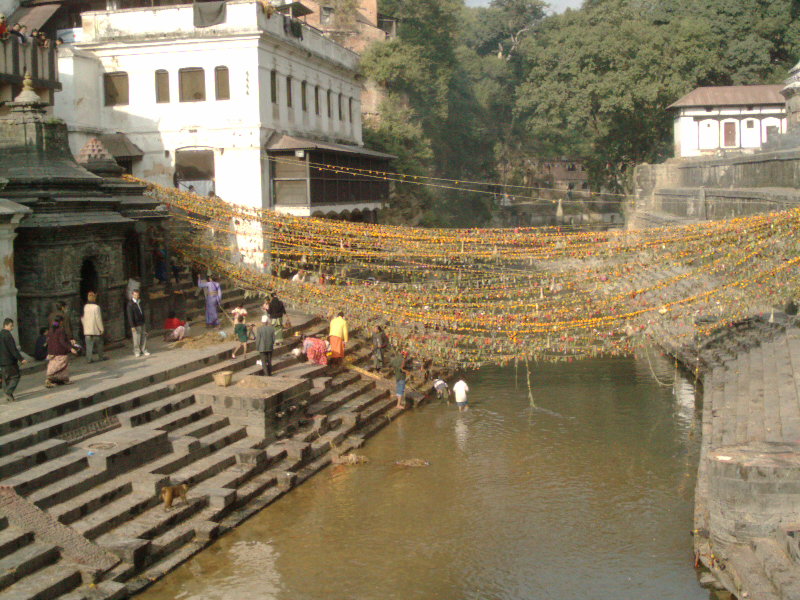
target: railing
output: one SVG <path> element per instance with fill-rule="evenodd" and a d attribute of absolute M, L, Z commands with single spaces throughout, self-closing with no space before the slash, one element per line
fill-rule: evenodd
<path fill-rule="evenodd" d="M 30 73 L 35 88 L 61 89 L 61 85 L 58 81 L 56 46 L 42 47 L 30 40 L 25 44 L 20 44 L 17 38 L 12 36 L 4 40 L 0 40 L 0 83 L 6 83 L 21 85 L 26 72 Z"/>

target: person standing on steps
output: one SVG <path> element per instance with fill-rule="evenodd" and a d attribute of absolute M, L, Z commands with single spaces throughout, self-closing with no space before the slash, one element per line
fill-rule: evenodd
<path fill-rule="evenodd" d="M 261 320 L 262 324 L 255 330 L 255 341 L 256 349 L 260 356 L 263 372 L 265 376 L 272 376 L 272 353 L 274 348 L 275 338 L 275 328 L 270 324 L 268 315 L 263 315 Z"/>
<path fill-rule="evenodd" d="M 380 371 L 385 365 L 386 354 L 389 344 L 389 340 L 386 334 L 383 330 L 381 326 L 376 325 L 372 337 L 372 344 L 373 348 L 372 352 L 373 364 L 373 369 L 376 371 Z"/>
<path fill-rule="evenodd" d="M 3 323 L 3 327 L 0 331 L 0 375 L 2 376 L 3 388 L 6 401 L 11 402 L 15 402 L 14 392 L 20 380 L 20 375 L 19 364 L 26 364 L 26 360 L 22 356 L 11 333 L 14 328 L 14 322 L 11 318 L 6 318 Z"/>
<path fill-rule="evenodd" d="M 136 289 L 132 291 L 131 299 L 128 303 L 126 308 L 128 323 L 131 328 L 133 347 L 133 352 L 135 357 L 151 355 L 146 349 L 147 335 L 145 328 L 145 320 L 140 298 L 140 290 Z"/>
<path fill-rule="evenodd" d="M 70 353 L 77 354 L 70 341 L 62 324 L 64 318 L 58 315 L 51 325 L 48 337 L 48 363 L 45 386 L 51 388 L 57 385 L 65 385 L 70 384 L 69 365 Z"/>
<path fill-rule="evenodd" d="M 267 308 L 267 313 L 275 330 L 275 342 L 281 342 L 283 339 L 283 319 L 286 314 L 285 304 L 279 299 L 277 293 L 273 292 Z"/>
<path fill-rule="evenodd" d="M 209 275 L 207 280 L 198 279 L 198 287 L 203 289 L 205 295 L 206 315 L 206 324 L 207 328 L 214 328 L 219 326 L 219 310 L 221 307 L 221 296 L 222 298 L 221 286 Z"/>
<path fill-rule="evenodd" d="M 87 302 L 84 306 L 83 314 L 81 319 L 86 345 L 86 351 L 87 363 L 93 363 L 93 352 L 95 347 L 97 348 L 98 360 L 104 361 L 103 351 L 104 347 L 103 342 L 104 328 L 101 310 L 97 302 L 97 296 L 95 292 L 91 291 L 87 293 Z"/>
<path fill-rule="evenodd" d="M 394 372 L 396 386 L 395 391 L 397 399 L 396 407 L 403 409 L 406 407 L 405 402 L 405 393 L 407 376 L 409 372 L 408 357 L 409 355 L 407 351 L 403 351 L 395 355 L 390 364 Z"/>
<path fill-rule="evenodd" d="M 236 317 L 237 321 L 234 327 L 233 333 L 237 340 L 237 344 L 232 353 L 231 358 L 236 358 L 237 352 L 241 349 L 245 357 L 247 353 L 248 328 L 245 322 L 244 316 L 240 315 Z"/>
<path fill-rule="evenodd" d="M 331 359 L 337 364 L 343 363 L 345 352 L 345 345 L 349 339 L 348 326 L 341 310 L 330 323 L 329 340 L 331 347 Z"/>
<path fill-rule="evenodd" d="M 71 320 L 68 307 L 66 303 L 62 301 L 59 301 L 54 304 L 54 308 L 48 316 L 48 329 L 59 315 L 62 318 L 61 327 L 72 344 L 75 342 L 75 338 L 72 328 Z"/>

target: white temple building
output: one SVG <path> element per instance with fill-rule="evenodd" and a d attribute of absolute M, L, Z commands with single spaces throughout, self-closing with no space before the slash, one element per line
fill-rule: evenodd
<path fill-rule="evenodd" d="M 782 85 L 753 85 L 749 86 L 725 86 L 697 88 L 670 106 L 675 111 L 674 130 L 674 157 L 679 158 L 758 150 L 770 137 L 786 132 L 786 119 L 785 100 L 781 93 Z"/>

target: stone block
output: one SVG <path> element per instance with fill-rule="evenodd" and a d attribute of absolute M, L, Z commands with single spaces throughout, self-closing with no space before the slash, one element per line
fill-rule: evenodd
<path fill-rule="evenodd" d="M 208 496 L 208 501 L 210 508 L 219 509 L 225 508 L 235 503 L 237 497 L 236 490 L 227 488 L 198 488 L 198 492 Z"/>
<path fill-rule="evenodd" d="M 304 461 L 310 456 L 311 444 L 292 440 L 284 440 L 279 443 L 281 447 L 286 450 L 288 459 Z"/>
<path fill-rule="evenodd" d="M 313 419 L 312 430 L 318 434 L 318 435 L 322 435 L 327 432 L 329 428 L 327 415 L 315 415 Z"/>
<path fill-rule="evenodd" d="M 296 484 L 297 480 L 297 473 L 288 471 L 281 473 L 278 478 L 277 485 L 278 488 L 283 491 L 287 491 L 292 488 Z"/>
<path fill-rule="evenodd" d="M 263 450 L 241 450 L 236 453 L 237 463 L 247 465 L 257 465 L 265 463 L 267 459 L 266 452 Z"/>
<path fill-rule="evenodd" d="M 87 453 L 90 467 L 120 473 L 127 471 L 173 451 L 166 431 L 137 428 L 130 430 L 118 430 L 110 434 L 91 439 L 83 443 L 82 447 Z"/>
<path fill-rule="evenodd" d="M 220 524 L 212 521 L 203 521 L 194 525 L 195 531 L 195 538 L 201 542 L 208 542 L 217 538 L 219 534 Z"/>
<path fill-rule="evenodd" d="M 137 476 L 132 482 L 132 486 L 134 492 L 158 495 L 162 487 L 170 484 L 170 478 L 166 475 L 159 475 L 152 474 Z"/>
<path fill-rule="evenodd" d="M 150 551 L 151 541 L 137 538 L 118 538 L 114 536 L 107 536 L 104 540 L 104 548 L 119 558 L 124 562 L 139 567 L 143 566 L 145 560 Z"/>

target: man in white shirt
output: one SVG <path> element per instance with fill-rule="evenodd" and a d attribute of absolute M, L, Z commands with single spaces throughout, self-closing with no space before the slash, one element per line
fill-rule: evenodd
<path fill-rule="evenodd" d="M 468 405 L 467 394 L 469 391 L 469 387 L 463 379 L 460 379 L 454 384 L 452 389 L 455 397 L 456 404 L 460 412 L 468 410 Z"/>

